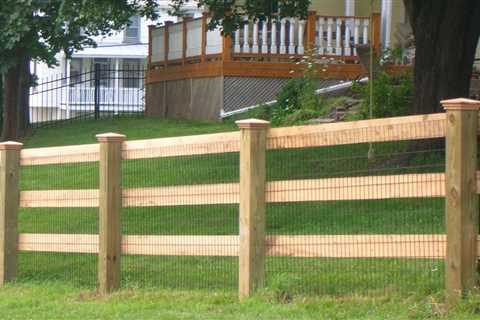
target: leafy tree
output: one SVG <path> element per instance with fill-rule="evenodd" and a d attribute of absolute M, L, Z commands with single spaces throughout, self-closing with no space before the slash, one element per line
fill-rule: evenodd
<path fill-rule="evenodd" d="M 94 43 L 91 37 L 107 34 L 113 30 L 122 28 L 129 22 L 129 18 L 134 14 L 141 14 L 154 18 L 157 5 L 155 0 L 1 0 L 0 5 L 0 72 L 3 83 L 3 116 L 2 139 L 16 139 L 23 134 L 28 123 L 28 90 L 32 82 L 29 67 L 31 60 L 41 61 L 51 65 L 57 63 L 55 55 L 63 50 L 67 55 L 71 55 L 73 51 Z"/>

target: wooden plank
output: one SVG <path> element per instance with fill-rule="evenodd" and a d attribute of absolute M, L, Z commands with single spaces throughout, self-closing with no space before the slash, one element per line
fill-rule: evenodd
<path fill-rule="evenodd" d="M 478 198 L 475 181 L 477 166 L 477 148 L 478 110 L 480 106 L 480 101 L 460 99 L 442 101 L 442 104 L 447 111 L 446 148 L 446 216 L 447 252 L 445 268 L 447 302 L 449 306 L 454 305 L 462 295 L 476 286 L 477 282 L 477 248 L 475 242 L 478 236 Z"/>
<path fill-rule="evenodd" d="M 194 236 L 190 235 L 180 236 L 147 236 L 129 235 L 123 237 L 122 244 L 122 253 L 128 255 L 165 256 L 238 256 L 238 236 L 233 235 L 227 236 Z"/>
<path fill-rule="evenodd" d="M 148 71 L 146 77 L 146 84 L 150 84 L 170 80 L 176 80 L 193 78 L 201 78 L 218 77 L 222 75 L 223 70 L 221 61 L 212 61 L 210 62 L 201 63 L 193 64 L 187 64 L 184 66 L 175 66 L 169 67 L 162 69 L 153 69 Z"/>
<path fill-rule="evenodd" d="M 239 220 L 239 294 L 240 300 L 249 297 L 258 288 L 263 286 L 265 267 L 265 225 L 266 205 L 265 196 L 266 174 L 266 136 L 269 122 L 261 120 L 249 119 L 251 120 L 241 120 L 236 122 L 241 131 L 240 146 L 240 197 Z"/>
<path fill-rule="evenodd" d="M 267 256 L 281 257 L 279 256 L 310 258 L 396 258 L 419 259 L 444 259 L 446 250 L 446 234 L 418 234 L 384 235 L 279 235 L 265 236 L 265 248 Z M 179 236 L 133 235 L 125 235 L 122 240 L 122 253 L 126 255 L 165 256 L 238 256 L 239 248 L 239 237 L 235 235 L 219 236 L 208 236 L 186 235 Z M 94 254 L 98 252 L 98 235 L 84 234 L 19 234 L 18 250 L 32 252 L 90 253 Z M 480 238 L 477 238 L 477 250 L 480 250 Z"/>
<path fill-rule="evenodd" d="M 23 144 L 14 142 L 0 143 L 0 286 L 9 281 L 15 280 L 17 273 L 17 241 L 18 235 L 17 227 L 19 200 L 19 184 L 20 150 Z"/>
<path fill-rule="evenodd" d="M 267 138 L 267 149 L 301 148 L 363 143 L 423 139 L 445 137 L 445 113 L 438 114 L 422 115 L 389 118 L 327 124 L 298 126 L 281 128 L 274 128 L 269 130 Z"/>
<path fill-rule="evenodd" d="M 105 294 L 119 288 L 120 284 L 121 272 L 120 264 L 121 256 L 121 219 L 122 198 L 121 175 L 121 156 L 122 142 L 126 139 L 124 135 L 109 133 L 96 136 L 100 144 L 99 188 L 99 243 L 98 266 L 98 273 L 99 293 Z"/>
<path fill-rule="evenodd" d="M 98 235 L 88 234 L 39 234 L 21 233 L 18 238 L 18 251 L 37 252 L 46 252 L 69 253 L 98 253 L 98 246 L 99 244 Z"/>
<path fill-rule="evenodd" d="M 123 150 L 123 159 L 132 159 L 164 157 L 190 155 L 210 154 L 235 152 L 239 152 L 239 132 L 225 132 L 220 133 L 179 137 L 165 138 L 144 140 L 128 141 L 124 143 Z"/>
<path fill-rule="evenodd" d="M 25 208 L 38 208 L 42 207 L 47 208 L 57 208 L 80 207 L 90 208 L 91 207 L 99 207 L 99 193 L 98 189 L 85 189 L 81 190 L 49 190 L 27 191 L 22 191 L 20 194 L 20 207 Z"/>
<path fill-rule="evenodd" d="M 267 237 L 266 243 L 267 247 L 267 255 L 272 256 L 307 257 L 326 258 L 406 258 L 429 259 L 441 259 L 445 257 L 446 238 L 445 235 L 412 235 L 315 235 L 289 236 L 283 235 Z"/>
<path fill-rule="evenodd" d="M 139 207 L 162 206 L 194 205 L 213 204 L 234 204 L 239 203 L 239 183 L 226 183 L 224 184 L 196 185 L 191 185 L 164 187 L 125 189 L 123 193 L 123 207 Z"/>
<path fill-rule="evenodd" d="M 445 196 L 445 175 L 441 173 L 428 173 L 424 174 L 413 174 L 378 176 L 368 176 L 333 178 L 273 181 L 266 183 L 266 199 L 267 203 L 290 202 L 353 200 L 366 200 L 400 198 L 420 198 L 441 197 Z M 124 189 L 122 193 L 123 207 L 177 206 L 182 205 L 227 204 L 234 204 L 239 203 L 239 183 L 222 183 L 220 184 L 192 185 Z M 52 207 L 98 207 L 98 190 L 90 189 L 83 190 L 58 190 L 26 191 L 20 192 L 20 204 L 21 208 Z M 477 172 L 477 193 L 480 194 L 480 172 Z"/>
<path fill-rule="evenodd" d="M 291 180 L 268 182 L 266 189 L 266 198 L 268 203 L 285 202 L 326 201 L 355 200 L 393 199 L 408 198 L 441 197 L 445 195 L 444 187 L 445 177 L 443 173 L 434 173 L 432 174 L 413 174 L 382 176 L 373 176 L 351 177 L 302 180 Z"/>
<path fill-rule="evenodd" d="M 274 181 L 266 183 L 266 199 L 267 203 L 318 201 L 386 199 L 393 198 L 412 198 L 443 197 L 445 193 L 445 175 L 441 173 L 428 173 L 426 174 L 412 174 L 381 176 L 368 176 L 316 179 Z M 191 185 L 126 189 L 122 191 L 123 207 L 177 206 L 182 205 L 225 204 L 234 204 L 239 203 L 239 192 L 240 188 L 238 183 L 223 183 L 221 184 Z M 20 198 L 20 206 L 24 208 L 47 207 L 98 207 L 98 190 L 47 190 L 45 191 L 22 191 Z M 480 173 L 477 171 L 477 192 L 480 193 Z"/>
<path fill-rule="evenodd" d="M 56 147 L 22 149 L 20 156 L 20 161 L 22 166 L 36 165 L 55 164 L 75 163 L 82 162 L 95 162 L 99 160 L 99 148 L 98 144 L 87 144 L 83 145 L 68 146 Z"/>
<path fill-rule="evenodd" d="M 229 61 L 223 63 L 223 73 L 225 76 L 244 77 L 263 77 L 286 78 L 291 78 L 295 76 L 301 76 L 304 72 L 304 68 L 300 65 L 293 63 L 279 62 L 245 61 Z M 332 64 L 328 66 L 327 71 L 321 73 L 322 77 L 341 80 L 355 79 L 361 76 L 364 72 L 362 66 L 358 64 Z"/>

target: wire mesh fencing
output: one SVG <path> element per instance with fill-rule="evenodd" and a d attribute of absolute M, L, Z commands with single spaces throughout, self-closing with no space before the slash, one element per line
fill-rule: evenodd
<path fill-rule="evenodd" d="M 211 237 L 223 237 L 232 240 L 238 233 L 238 204 L 232 203 L 233 184 L 238 183 L 238 153 L 231 153 L 204 155 L 159 157 L 150 158 L 149 150 L 131 153 L 132 158 L 147 156 L 147 159 L 124 160 L 123 164 L 122 181 L 124 190 L 131 190 L 132 198 L 136 199 L 136 205 L 130 208 L 126 202 L 122 212 L 122 235 L 129 237 L 139 237 L 129 248 L 143 248 L 139 254 L 122 256 L 122 277 L 126 286 L 149 286 L 190 289 L 194 288 L 209 289 L 232 289 L 237 286 L 238 260 L 233 253 L 229 254 L 229 248 L 224 248 Z"/>
<path fill-rule="evenodd" d="M 447 240 L 445 200 L 447 180 L 458 173 L 449 169 L 445 159 L 456 155 L 455 150 L 445 146 L 446 116 L 435 115 L 373 120 L 341 124 L 268 129 L 265 123 L 254 121 L 242 124 L 240 133 L 236 132 L 173 138 L 127 141 L 121 144 L 121 158 L 110 157 L 108 145 L 91 145 L 23 151 L 19 225 L 20 279 L 37 280 L 63 280 L 87 286 L 94 286 L 97 259 L 103 240 L 113 241 L 112 248 L 121 252 L 120 287 L 147 287 L 221 289 L 231 290 L 237 287 L 247 295 L 261 284 L 293 293 L 344 295 L 349 294 L 383 294 L 387 292 L 436 292 L 445 286 Z M 116 216 L 122 222 L 118 231 L 114 225 L 98 225 L 98 219 L 105 214 Z M 105 189 L 105 181 L 121 179 L 121 190 Z M 107 164 L 120 169 L 118 178 L 102 171 Z M 114 193 L 121 198 L 121 211 L 109 205 Z M 104 237 L 111 232 L 118 232 L 121 237 Z"/>
<path fill-rule="evenodd" d="M 70 234 L 84 235 L 91 238 L 98 237 L 98 205 L 95 201 L 95 191 L 98 187 L 98 152 L 85 152 L 80 155 L 74 163 L 64 163 L 36 164 L 42 162 L 42 158 L 34 159 L 22 167 L 20 181 L 21 196 L 18 221 L 19 239 L 19 256 L 18 277 L 19 281 L 63 281 L 86 287 L 96 286 L 97 258 L 94 250 L 87 244 L 83 250 L 76 250 L 75 246 L 81 245 L 79 240 L 68 236 Z M 58 153 L 57 157 L 61 163 L 62 154 Z M 76 254 L 75 251 L 84 251 Z M 48 157 L 45 162 L 50 162 Z M 91 253 L 85 253 L 90 249 Z"/>
<path fill-rule="evenodd" d="M 299 240 L 291 243 L 287 237 L 274 243 L 278 250 L 288 252 L 291 257 L 269 257 L 266 264 L 267 286 L 284 282 L 290 284 L 292 291 L 323 294 L 382 293 L 388 291 L 409 292 L 413 285 L 418 291 L 435 292 L 443 287 L 443 263 L 440 254 L 445 241 L 437 234 L 444 234 L 444 200 L 439 192 L 431 193 L 431 185 L 440 190 L 444 182 L 445 162 L 445 147 L 435 139 L 421 145 L 415 141 L 407 141 L 282 150 L 272 150 L 267 153 L 267 181 L 280 185 L 279 189 L 293 188 L 297 191 L 292 203 L 267 203 L 267 236 L 296 236 Z"/>

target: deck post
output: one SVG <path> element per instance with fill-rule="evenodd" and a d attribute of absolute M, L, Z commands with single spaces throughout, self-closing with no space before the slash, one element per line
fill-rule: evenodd
<path fill-rule="evenodd" d="M 223 62 L 226 62 L 231 61 L 232 55 L 232 39 L 230 35 L 224 35 L 223 38 L 223 45 L 222 56 Z"/>
<path fill-rule="evenodd" d="M 6 282 L 15 280 L 17 272 L 17 249 L 18 235 L 17 222 L 19 203 L 19 179 L 20 157 L 20 151 L 23 144 L 16 142 L 5 142 L 0 144 L 0 285 L 4 285 Z"/>
<path fill-rule="evenodd" d="M 446 167 L 445 200 L 447 244 L 445 268 L 447 306 L 453 306 L 462 296 L 476 285 L 478 222 L 478 196 L 476 192 L 477 146 L 478 112 L 480 105 L 480 101 L 465 99 L 455 99 L 451 100 L 445 100 L 441 102 L 447 113 L 446 118 Z"/>
<path fill-rule="evenodd" d="M 155 28 L 155 26 L 153 25 L 149 25 L 148 28 L 148 62 L 147 60 L 148 65 L 147 70 L 150 70 L 152 61 L 151 62 L 152 54 L 152 33 Z"/>
<path fill-rule="evenodd" d="M 240 129 L 240 205 L 239 222 L 240 226 L 239 245 L 239 296 L 241 300 L 252 295 L 255 289 L 263 286 L 264 274 L 265 252 L 265 201 L 266 167 L 265 163 L 266 151 L 266 136 L 269 125 L 268 121 L 253 119 L 236 121 L 236 123 Z"/>
<path fill-rule="evenodd" d="M 374 13 L 371 15 L 371 19 L 370 26 L 372 29 L 370 33 L 371 35 L 371 45 L 373 45 L 374 51 L 378 54 L 379 54 L 381 46 L 381 39 L 380 41 L 381 35 L 381 17 L 379 13 Z"/>
<path fill-rule="evenodd" d="M 316 38 L 317 20 L 317 16 L 316 11 L 310 11 L 308 12 L 307 23 L 306 44 L 307 50 L 311 50 L 315 48 L 316 42 Z"/>
<path fill-rule="evenodd" d="M 182 23 L 182 65 L 186 65 L 185 64 L 187 53 L 187 35 L 188 29 L 187 31 L 188 26 L 187 22 L 191 21 L 191 18 L 189 17 L 184 17 Z"/>
<path fill-rule="evenodd" d="M 96 136 L 100 144 L 99 186 L 99 242 L 98 271 L 99 293 L 106 294 L 120 287 L 121 239 L 121 216 L 122 200 L 121 177 L 121 156 L 122 142 L 126 139 L 124 135 L 112 133 L 100 134 Z"/>
<path fill-rule="evenodd" d="M 164 60 L 164 66 L 166 67 L 168 66 L 169 48 L 169 26 L 173 24 L 173 22 L 171 21 L 167 21 L 165 22 L 164 35 L 164 55 L 165 53 Z"/>
<path fill-rule="evenodd" d="M 206 60 L 206 47 L 207 43 L 206 39 L 207 35 L 207 13 L 203 13 L 202 18 L 202 30 L 201 49 L 201 63 L 204 63 Z"/>

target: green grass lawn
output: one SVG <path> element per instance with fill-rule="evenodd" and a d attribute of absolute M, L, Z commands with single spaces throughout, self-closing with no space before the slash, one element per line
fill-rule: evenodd
<path fill-rule="evenodd" d="M 426 295 L 440 291 L 443 284 L 443 265 L 442 261 L 397 259 L 311 259 L 283 257 L 267 259 L 267 287 L 286 286 L 296 294 L 321 294 L 346 295 L 354 293 L 381 296 L 386 292 L 402 293 L 407 297 L 412 291 Z M 430 234 L 443 233 L 443 199 L 418 199 L 272 204 L 267 207 L 267 234 Z M 402 142 L 374 144 L 376 158 L 367 158 L 369 146 L 365 144 L 333 147 L 268 151 L 267 156 L 267 180 L 300 179 L 443 171 L 444 161 L 442 152 L 418 152 L 409 158 L 409 162 L 399 161 L 407 150 L 407 144 Z M 221 289 L 231 293 L 236 288 L 238 262 L 235 258 L 179 257 L 123 257 L 122 286 L 191 289 Z M 233 123 L 212 123 L 141 118 L 117 118 L 98 121 L 80 121 L 53 128 L 37 129 L 35 134 L 24 141 L 26 147 L 34 147 L 91 143 L 95 143 L 95 134 L 112 131 L 126 134 L 128 139 L 140 139 L 197 134 L 237 130 Z M 167 235 L 238 235 L 238 205 L 206 205 L 202 206 L 131 208 L 122 210 L 122 228 L 124 234 Z M 228 154 L 191 156 L 123 161 L 123 188 L 238 182 L 238 152 Z M 35 253 L 21 253 L 19 268 L 19 282 L 28 287 L 28 283 L 54 280 L 84 288 L 94 288 L 96 279 L 96 256 L 90 255 Z M 97 210 L 84 208 L 38 208 L 21 210 L 19 220 L 19 232 L 44 233 L 98 233 Z M 22 167 L 21 190 L 71 189 L 98 188 L 98 164 L 93 163 Z"/>
<path fill-rule="evenodd" d="M 157 289 L 125 289 L 106 297 L 99 297 L 92 290 L 81 289 L 58 283 L 43 283 L 39 284 L 17 284 L 0 289 L 0 319 L 30 319 L 34 320 L 55 319 L 83 320 L 88 319 L 139 319 L 146 320 L 150 319 L 243 320 L 258 319 L 271 320 L 286 319 L 304 320 L 308 319 L 323 320 L 348 320 L 352 319 L 363 320 L 407 320 L 441 319 L 470 320 L 479 319 L 480 300 L 478 295 L 469 297 L 454 309 L 447 313 L 439 295 L 426 296 L 413 294 L 408 297 L 394 295 L 375 299 L 356 296 L 334 297 L 322 297 L 300 296 L 285 304 L 278 291 L 272 290 L 263 292 L 245 302 L 239 303 L 235 294 L 230 292 L 197 290 L 193 291 Z"/>

